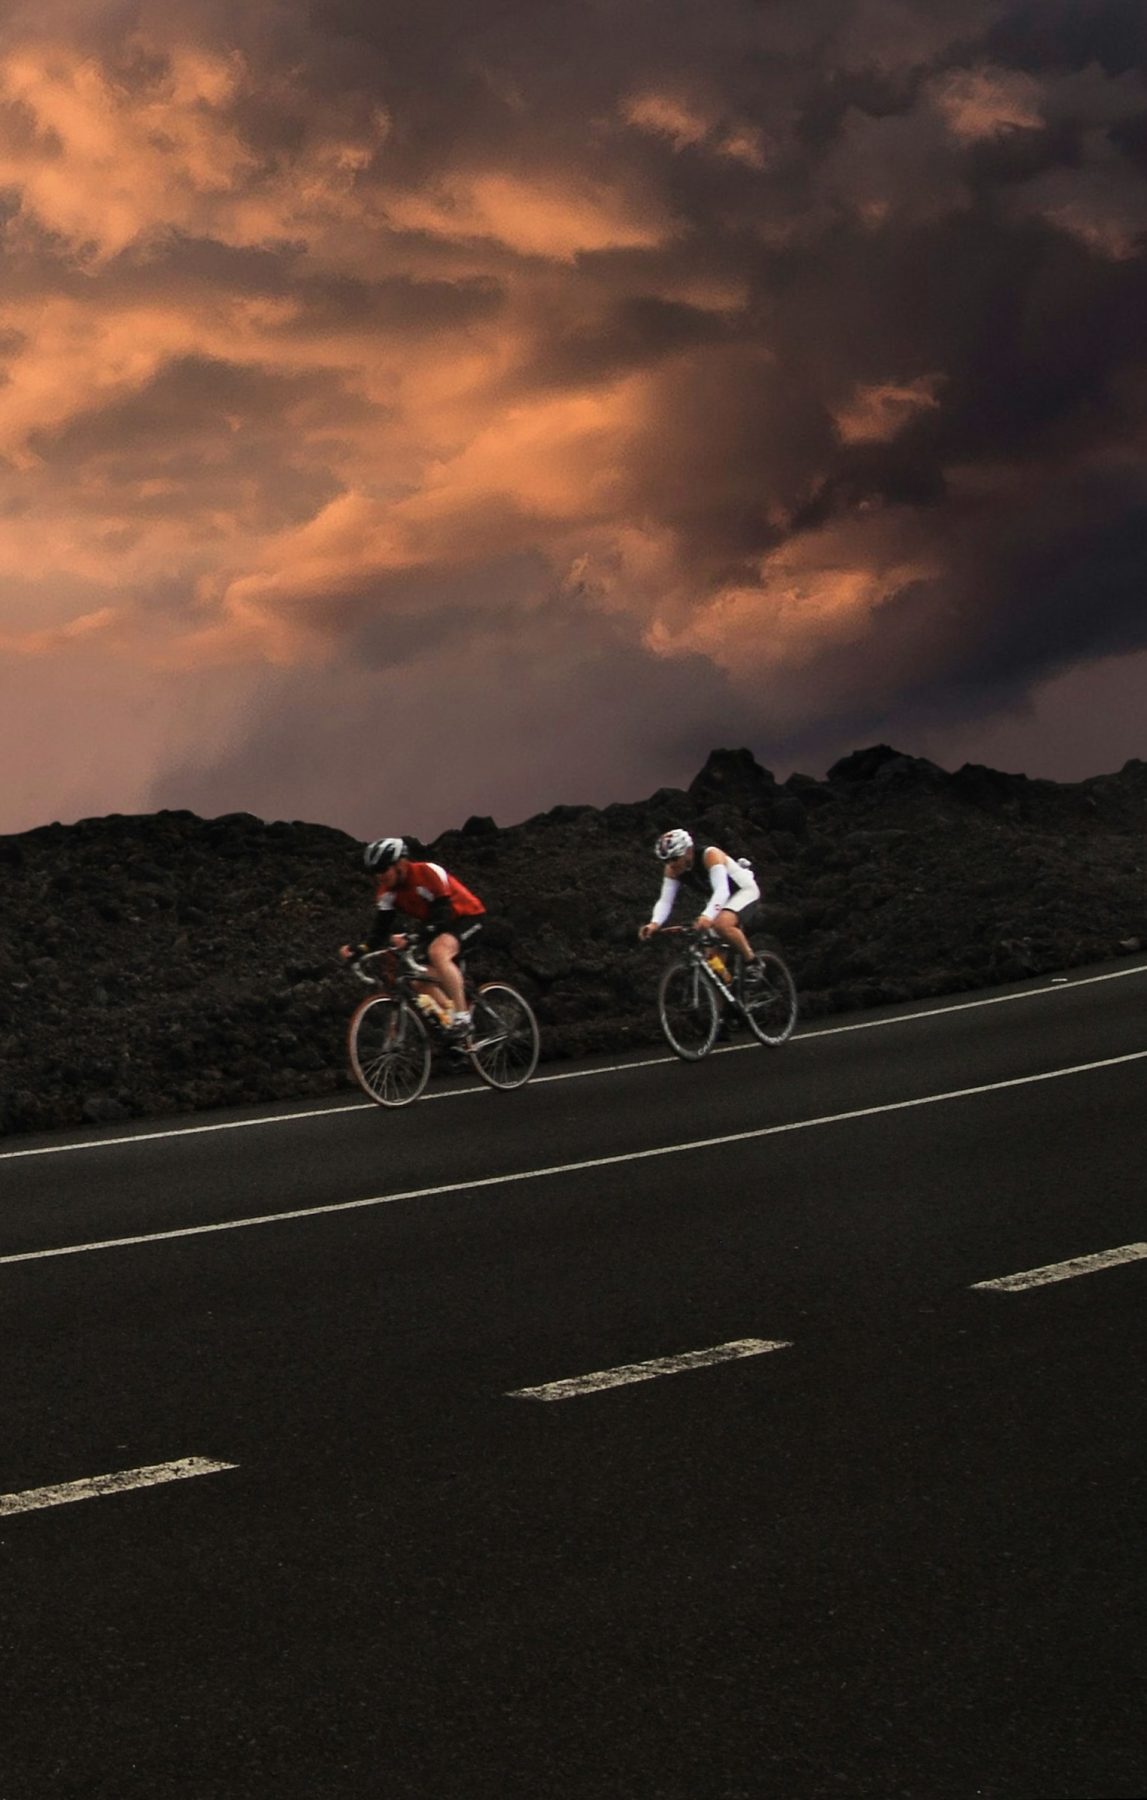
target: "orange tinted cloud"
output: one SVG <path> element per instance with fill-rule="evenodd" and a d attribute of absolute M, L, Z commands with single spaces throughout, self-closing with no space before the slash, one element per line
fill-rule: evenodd
<path fill-rule="evenodd" d="M 934 409 L 940 404 L 936 393 L 943 377 L 934 374 L 919 377 L 906 384 L 886 383 L 859 387 L 848 402 L 834 413 L 834 422 L 837 433 L 844 444 L 889 443 L 921 412 Z"/>
<path fill-rule="evenodd" d="M 973 142 L 994 137 L 1006 131 L 1038 129 L 1044 122 L 1039 81 L 1024 72 L 981 65 L 975 69 L 955 70 L 936 81 L 931 88 L 932 101 L 954 136 L 962 142 Z"/>
<path fill-rule="evenodd" d="M 676 150 L 702 143 L 715 123 L 713 114 L 678 95 L 649 91 L 632 95 L 621 107 L 622 116 L 631 126 L 665 137 Z"/>
<path fill-rule="evenodd" d="M 223 618 L 186 642 L 185 653 L 192 664 L 254 647 L 279 663 L 329 653 L 346 617 L 340 597 L 369 595 L 371 588 L 401 574 L 469 565 L 538 549 L 549 558 L 556 580 L 583 542 L 595 535 L 595 519 L 614 524 L 616 469 L 631 443 L 638 397 L 634 384 L 603 394 L 549 397 L 508 409 L 455 455 L 435 459 L 417 492 L 383 500 L 361 491 L 345 493 L 304 524 L 252 547 L 253 568 L 222 585 L 219 597 Z M 360 599 L 355 611 L 369 610 L 369 599 Z"/>
<path fill-rule="evenodd" d="M 394 227 L 448 240 L 491 239 L 522 256 L 550 258 L 568 263 L 583 252 L 654 247 L 672 230 L 668 218 L 649 215 L 647 207 L 612 183 L 544 174 L 531 178 L 498 170 L 467 175 L 436 192 L 396 193 L 386 201 L 387 218 Z"/>
<path fill-rule="evenodd" d="M 646 90 L 635 93 L 621 102 L 621 117 L 630 126 L 666 140 L 675 151 L 705 146 L 711 153 L 739 162 L 759 171 L 768 165 L 770 148 L 768 135 L 758 123 L 740 120 L 723 120 L 720 108 L 701 99 L 667 91 Z"/>
<path fill-rule="evenodd" d="M 879 609 L 914 584 L 935 580 L 943 571 L 919 539 L 918 527 L 909 517 L 879 515 L 869 522 L 841 522 L 793 538 L 782 548 L 761 559 L 751 582 L 733 583 L 690 611 L 682 623 L 655 617 L 647 632 L 648 646 L 661 656 L 703 654 L 721 666 L 736 684 L 812 664 L 825 650 L 864 640 Z"/>
<path fill-rule="evenodd" d="M 0 631 L 0 652 L 25 657 L 44 656 L 84 639 L 107 632 L 118 620 L 115 608 L 107 607 L 72 619 L 61 626 L 34 631 L 14 632 Z"/>
<path fill-rule="evenodd" d="M 1012 199 L 1017 216 L 1038 217 L 1076 240 L 1099 258 L 1119 263 L 1141 256 L 1147 240 L 1147 196 L 1143 182 L 1134 175 L 1113 148 L 1106 133 L 1089 133 L 1079 165 L 1069 170 L 1051 169 L 1025 183 Z"/>
<path fill-rule="evenodd" d="M 163 61 L 162 73 L 141 92 L 118 85 L 95 63 L 56 44 L 33 44 L 13 52 L 0 62 L 0 98 L 5 104 L 7 129 L 0 143 L 0 181 L 19 190 L 23 208 L 51 230 L 106 257 L 154 226 L 193 228 L 241 185 L 255 160 L 221 115 L 244 78 L 239 60 L 180 48 Z"/>
<path fill-rule="evenodd" d="M 145 72 L 130 83 L 60 42 L 31 40 L 0 56 L 0 184 L 18 192 L 22 215 L 67 241 L 89 261 L 107 259 L 152 233 L 207 234 L 223 243 L 246 246 L 291 236 L 320 245 L 335 223 L 361 211 L 353 197 L 355 179 L 387 137 L 390 123 L 383 107 L 372 108 L 354 132 L 332 117 L 287 158 L 266 155 L 245 138 L 235 115 L 257 92 L 261 81 L 237 52 L 177 42 L 161 47 L 142 40 L 135 46 Z M 285 108 L 305 106 L 305 96 L 286 78 L 282 96 Z"/>

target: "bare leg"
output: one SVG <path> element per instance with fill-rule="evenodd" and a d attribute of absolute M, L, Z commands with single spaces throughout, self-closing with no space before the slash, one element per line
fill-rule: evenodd
<path fill-rule="evenodd" d="M 719 912 L 713 922 L 713 927 L 720 937 L 732 947 L 747 965 L 754 961 L 754 951 L 737 923 L 737 914 L 728 908 Z"/>
<path fill-rule="evenodd" d="M 428 959 L 436 980 L 456 1012 L 462 1011 L 466 1008 L 463 979 L 455 959 L 460 947 L 459 939 L 451 933 L 441 933 L 433 939 L 428 951 Z"/>

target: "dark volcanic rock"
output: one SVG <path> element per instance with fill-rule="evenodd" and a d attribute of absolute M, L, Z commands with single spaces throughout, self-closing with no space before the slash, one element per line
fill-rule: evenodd
<path fill-rule="evenodd" d="M 736 750 L 716 750 L 711 753 L 702 769 L 690 785 L 688 793 L 698 806 L 724 803 L 750 810 L 770 798 L 776 787 L 775 779 L 770 772 L 761 767 L 747 748 Z"/>
<path fill-rule="evenodd" d="M 483 897 L 491 913 L 475 972 L 518 981 L 538 1009 L 547 1057 L 655 1041 L 654 997 L 662 950 L 635 941 L 660 885 L 652 847 L 660 831 L 677 824 L 754 861 L 765 895 L 765 924 L 794 964 L 805 1014 L 973 987 L 1131 952 L 1147 941 L 1147 764 L 1135 758 L 1119 772 L 1072 785 L 1033 780 L 967 764 L 951 776 L 926 760 L 877 745 L 838 762 L 823 783 L 797 774 L 780 786 L 746 749 L 714 751 L 687 791 L 664 788 L 646 800 L 603 808 L 563 805 L 506 829 L 479 815 L 425 847 Z M 336 961 L 338 943 L 361 937 L 370 917 L 370 887 L 355 839 L 299 820 L 265 823 L 245 812 L 205 821 L 185 811 L 59 823 L 0 840 L 0 1132 L 329 1093 L 346 1084 L 345 1023 L 361 991 Z"/>
<path fill-rule="evenodd" d="M 896 751 L 885 744 L 854 752 L 840 760 L 828 770 L 827 781 L 845 781 L 849 782 L 903 780 L 925 781 L 934 779 L 945 780 L 945 772 L 927 759 L 912 757 Z"/>

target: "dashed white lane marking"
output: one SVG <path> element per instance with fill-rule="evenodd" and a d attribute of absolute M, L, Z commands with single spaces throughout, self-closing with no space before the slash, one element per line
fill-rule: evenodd
<path fill-rule="evenodd" d="M 8 1494 L 0 1495 L 0 1517 L 84 1500 L 233 1469 L 239 1465 L 198 1457 L 189 1457 L 167 1463 L 137 1468 Z"/>
<path fill-rule="evenodd" d="M 764 1340 L 748 1338 L 674 1356 L 652 1359 L 510 1392 L 507 1397 L 552 1401 L 560 1400 L 623 1385 L 645 1381 L 727 1361 L 755 1356 L 792 1346 L 789 1340 Z"/>
<path fill-rule="evenodd" d="M 994 1279 L 972 1283 L 974 1289 L 1014 1292 L 1087 1274 L 1117 1265 L 1147 1258 L 1147 1243 L 1134 1243 L 1114 1249 L 1088 1255 Z"/>
<path fill-rule="evenodd" d="M 285 1210 L 280 1212 L 0 1256 L 0 1266 L 175 1240 L 270 1225 L 411 1201 L 464 1193 L 745 1142 L 977 1096 L 1092 1072 L 1147 1059 L 1146 1050 L 1096 1061 L 959 1089 L 732 1133 L 566 1163 L 451 1182 L 396 1193 Z"/>
<path fill-rule="evenodd" d="M 107 1149 L 190 1136 L 285 1124 L 358 1111 L 378 1111 L 369 1101 L 356 1101 L 323 1108 L 309 1108 L 300 1111 L 198 1125 L 180 1126 L 163 1130 L 1 1151 L 0 1161 Z M 807 1043 L 821 1037 L 903 1024 L 916 1020 L 1046 996 L 1051 987 L 960 1002 L 935 1008 L 800 1032 L 790 1040 L 790 1045 Z M 676 1064 L 675 1056 L 660 1056 L 617 1064 L 563 1071 L 534 1078 L 532 1085 L 538 1086 L 643 1068 Z M 1078 987 L 1147 973 L 1145 964 L 1070 981 L 1065 978 L 1053 978 L 1054 983 Z M 488 1089 L 469 1086 L 442 1090 L 423 1095 L 419 1103 L 489 1094 Z M 721 1046 L 715 1053 L 728 1056 L 760 1048 L 755 1044 Z"/>

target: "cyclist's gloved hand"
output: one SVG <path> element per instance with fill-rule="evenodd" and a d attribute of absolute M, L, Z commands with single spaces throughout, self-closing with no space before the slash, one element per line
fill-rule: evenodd
<path fill-rule="evenodd" d="M 364 942 L 356 945 L 345 944 L 339 947 L 339 956 L 344 962 L 353 963 L 357 961 L 368 952 L 368 947 Z"/>

